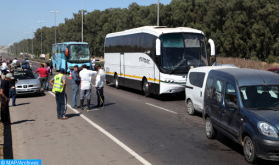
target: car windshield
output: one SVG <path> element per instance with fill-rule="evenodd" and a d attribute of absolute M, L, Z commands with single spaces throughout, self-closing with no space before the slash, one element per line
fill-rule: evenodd
<path fill-rule="evenodd" d="M 173 33 L 169 34 L 165 34 L 159 37 L 162 43 L 162 48 L 161 67 L 165 70 L 167 70 L 171 72 L 186 72 L 190 69 L 195 67 L 206 66 L 208 65 L 207 58 L 207 56 L 205 44 L 205 40 L 204 36 L 200 34 L 190 33 Z"/>
<path fill-rule="evenodd" d="M 14 73 L 14 75 L 18 80 L 29 79 L 36 79 L 36 77 L 33 72 L 18 72 Z"/>
<path fill-rule="evenodd" d="M 71 61 L 89 61 L 90 59 L 89 46 L 87 45 L 80 44 L 78 45 L 71 45 L 69 49 L 69 55 L 68 60 Z"/>
<path fill-rule="evenodd" d="M 279 85 L 262 85 L 260 86 L 248 86 L 240 87 L 240 91 L 242 99 L 243 104 L 245 108 L 250 109 L 279 109 L 279 100 L 278 96 L 279 92 Z"/>

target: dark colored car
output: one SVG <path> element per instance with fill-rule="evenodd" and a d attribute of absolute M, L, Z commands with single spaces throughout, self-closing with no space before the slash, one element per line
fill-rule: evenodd
<path fill-rule="evenodd" d="M 279 68 L 270 68 L 272 69 L 268 69 L 268 71 L 273 72 L 278 74 L 279 72 Z"/>
<path fill-rule="evenodd" d="M 279 80 L 279 76 L 270 72 L 261 70 L 234 68 L 227 68 L 225 69 L 213 70 L 209 72 L 205 89 L 204 100 L 204 108 L 203 117 L 205 121 L 206 136 L 211 139 L 215 138 L 218 131 L 242 145 L 246 161 L 250 163 L 255 163 L 259 158 L 279 161 Z"/>

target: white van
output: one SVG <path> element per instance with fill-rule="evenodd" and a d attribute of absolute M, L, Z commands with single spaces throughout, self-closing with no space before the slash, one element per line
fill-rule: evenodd
<path fill-rule="evenodd" d="M 209 74 L 210 70 L 220 69 L 229 68 L 235 68 L 232 66 L 203 66 L 205 67 L 201 67 L 190 69 L 190 71 L 189 71 L 186 83 L 185 92 L 186 97 L 185 98 L 185 103 L 187 107 L 188 113 L 189 114 L 194 116 L 197 111 L 199 112 L 203 112 L 204 107 L 203 100 L 203 94 L 205 89 L 205 85 L 207 80 L 208 72 Z"/>

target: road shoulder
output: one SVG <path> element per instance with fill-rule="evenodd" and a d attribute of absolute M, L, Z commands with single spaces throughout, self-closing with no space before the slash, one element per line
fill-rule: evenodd
<path fill-rule="evenodd" d="M 68 120 L 58 120 L 56 116 L 56 107 L 55 98 L 50 94 L 46 92 L 46 96 L 25 98 L 18 98 L 17 101 L 18 106 L 10 108 L 11 114 L 14 157 L 16 159 L 42 159 L 43 164 L 122 164 L 139 164 L 141 163 L 103 134 L 80 117 L 79 115 L 68 109 L 67 113 L 69 118 Z"/>

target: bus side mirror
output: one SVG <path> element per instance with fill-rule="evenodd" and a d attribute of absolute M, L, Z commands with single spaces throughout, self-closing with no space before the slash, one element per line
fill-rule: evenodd
<path fill-rule="evenodd" d="M 160 39 L 156 39 L 156 55 L 159 56 L 161 55 L 161 43 Z"/>
<path fill-rule="evenodd" d="M 66 48 L 66 54 L 65 54 L 68 58 L 68 48 Z"/>
<path fill-rule="evenodd" d="M 208 41 L 210 45 L 211 49 L 211 56 L 215 56 L 215 44 L 213 40 L 211 39 L 208 40 Z"/>

